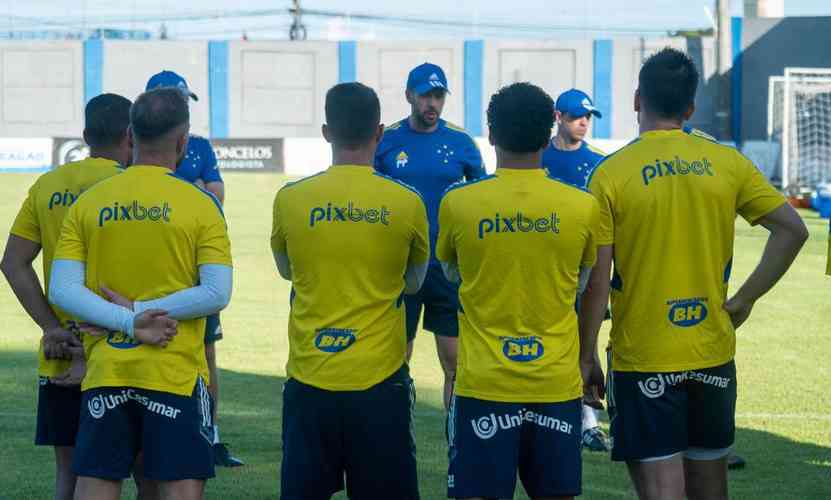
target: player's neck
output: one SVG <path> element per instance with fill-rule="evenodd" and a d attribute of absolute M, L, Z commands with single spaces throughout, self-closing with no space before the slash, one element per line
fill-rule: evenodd
<path fill-rule="evenodd" d="M 90 148 L 90 157 L 95 158 L 104 159 L 116 162 L 120 165 L 124 166 L 125 162 L 125 159 L 122 152 L 108 149 Z"/>
<path fill-rule="evenodd" d="M 175 152 L 147 151 L 142 151 L 140 150 L 135 152 L 133 164 L 136 165 L 144 165 L 157 166 L 169 169 L 175 171 L 179 160 Z"/>
<path fill-rule="evenodd" d="M 683 127 L 683 121 L 676 119 L 669 119 L 650 115 L 646 113 L 641 113 L 639 125 L 639 133 L 641 134 L 652 131 L 659 131 L 664 130 L 666 131 L 682 129 Z"/>
<path fill-rule="evenodd" d="M 554 139 L 554 145 L 556 149 L 563 151 L 574 151 L 579 149 L 582 145 L 582 140 L 574 141 L 573 139 L 565 137 L 561 134 L 557 134 Z"/>
<path fill-rule="evenodd" d="M 497 169 L 515 169 L 520 170 L 541 169 L 542 150 L 534 153 L 516 153 L 505 151 L 495 146 L 496 151 Z"/>
<path fill-rule="evenodd" d="M 434 125 L 428 126 L 422 123 L 411 114 L 408 118 L 408 122 L 410 129 L 416 132 L 421 133 L 431 133 L 437 130 L 439 123 L 438 119 Z"/>
<path fill-rule="evenodd" d="M 372 167 L 374 162 L 374 149 L 365 148 L 361 148 L 353 150 L 349 149 L 332 147 L 332 165 L 354 165 Z"/>

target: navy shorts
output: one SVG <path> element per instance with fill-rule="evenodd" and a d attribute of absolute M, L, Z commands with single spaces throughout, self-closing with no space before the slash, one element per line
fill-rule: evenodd
<path fill-rule="evenodd" d="M 517 472 L 529 497 L 577 496 L 581 494 L 582 461 L 581 456 L 581 431 L 582 403 L 580 399 L 556 403 L 515 403 L 493 402 L 458 396 L 454 396 L 450 410 L 448 431 L 450 444 L 449 453 L 448 498 L 514 498 Z"/>
<path fill-rule="evenodd" d="M 412 383 L 406 365 L 386 380 L 364 391 L 328 391 L 310 386 L 293 379 L 287 380 L 283 387 L 281 500 L 328 500 L 334 493 L 343 489 L 345 476 L 348 497 L 357 500 L 378 499 L 414 500 L 419 499 L 414 436 L 412 430 Z"/>
<path fill-rule="evenodd" d="M 425 280 L 422 287 L 417 294 L 403 296 L 406 308 L 406 330 L 408 343 L 415 338 L 422 309 L 424 310 L 423 328 L 439 336 L 452 337 L 458 337 L 458 314 L 460 307 L 458 294 L 459 286 L 447 280 L 438 264 L 430 263 Z"/>
<path fill-rule="evenodd" d="M 612 459 L 617 461 L 640 460 L 670 456 L 693 449 L 718 450 L 729 448 L 734 443 L 735 427 L 735 412 L 737 391 L 735 362 L 731 362 L 717 367 L 679 372 L 655 373 L 610 371 L 607 399 L 611 423 Z"/>
<path fill-rule="evenodd" d="M 205 344 L 212 344 L 223 338 L 222 330 L 221 326 L 219 313 L 217 313 L 206 317 L 206 325 L 204 341 Z"/>
<path fill-rule="evenodd" d="M 83 392 L 81 420 L 72 468 L 77 475 L 110 480 L 119 480 L 129 477 L 139 450 L 143 453 L 143 473 L 148 479 L 165 481 L 214 478 L 214 459 L 212 445 L 212 425 L 209 407 L 209 397 L 204 382 L 199 378 L 191 396 L 181 396 L 168 393 L 129 387 L 91 389 Z"/>
<path fill-rule="evenodd" d="M 82 394 L 79 387 L 63 387 L 51 383 L 47 377 L 40 376 L 39 381 L 37 421 L 35 444 L 45 446 L 75 446 L 79 423 Z"/>

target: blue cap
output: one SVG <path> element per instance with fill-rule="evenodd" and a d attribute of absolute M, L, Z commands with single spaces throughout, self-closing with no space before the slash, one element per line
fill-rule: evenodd
<path fill-rule="evenodd" d="M 186 80 L 178 74 L 172 71 L 165 70 L 152 76 L 149 80 L 146 86 L 146 91 L 158 88 L 176 87 L 180 89 L 184 95 L 189 97 L 198 102 L 198 97 L 193 92 L 189 90 Z"/>
<path fill-rule="evenodd" d="M 414 68 L 409 74 L 407 82 L 407 90 L 411 90 L 417 94 L 421 95 L 437 88 L 443 89 L 449 92 L 446 76 L 442 68 L 437 65 L 429 63 L 424 63 Z"/>
<path fill-rule="evenodd" d="M 602 114 L 594 105 L 590 97 L 585 93 L 576 89 L 570 89 L 560 95 L 556 101 L 555 106 L 556 110 L 573 116 L 577 118 L 592 114 L 599 118 L 602 118 Z"/>

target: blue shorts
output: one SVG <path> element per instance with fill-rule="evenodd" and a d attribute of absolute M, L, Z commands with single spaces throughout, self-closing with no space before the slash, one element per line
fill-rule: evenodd
<path fill-rule="evenodd" d="M 430 263 L 423 286 L 418 293 L 411 295 L 403 295 L 406 309 L 406 326 L 407 340 L 411 341 L 415 338 L 422 309 L 424 310 L 423 328 L 439 336 L 452 337 L 458 337 L 458 314 L 460 307 L 458 294 L 459 286 L 447 280 L 438 264 Z"/>
<path fill-rule="evenodd" d="M 293 379 L 286 380 L 283 391 L 281 500 L 328 500 L 334 493 L 343 489 L 345 476 L 348 497 L 357 500 L 376 499 L 415 500 L 419 498 L 414 437 L 412 431 L 412 384 L 406 365 L 386 380 L 364 391 L 328 391 L 310 386 Z"/>
<path fill-rule="evenodd" d="M 607 400 L 611 423 L 612 459 L 616 461 L 642 460 L 669 456 L 693 449 L 718 450 L 729 448 L 733 444 L 735 435 L 736 373 L 735 362 L 731 362 L 717 367 L 679 372 L 653 373 L 610 371 Z"/>
<path fill-rule="evenodd" d="M 79 423 L 81 403 L 81 392 L 79 387 L 63 387 L 51 383 L 48 378 L 41 376 L 39 380 L 37 422 L 35 444 L 45 446 L 65 446 L 70 447 L 75 446 Z"/>
<path fill-rule="evenodd" d="M 205 344 L 212 344 L 223 338 L 222 330 L 221 326 L 219 313 L 217 313 L 206 317 L 206 325 L 204 341 Z"/>
<path fill-rule="evenodd" d="M 581 430 L 582 404 L 580 399 L 556 403 L 515 403 L 493 402 L 458 396 L 454 396 L 448 417 L 449 453 L 448 498 L 513 498 L 516 485 L 517 472 L 528 495 L 533 498 L 542 497 L 576 496 L 581 494 L 582 461 L 581 456 Z"/>
<path fill-rule="evenodd" d="M 214 477 L 213 435 L 208 393 L 203 381 L 199 377 L 191 397 L 143 389 L 124 387 L 114 388 L 110 387 L 91 389 L 83 392 L 81 420 L 72 468 L 77 475 L 110 480 L 119 480 L 129 477 L 137 454 L 143 452 L 144 476 L 151 480 L 169 481 L 189 479 L 205 479 Z"/>

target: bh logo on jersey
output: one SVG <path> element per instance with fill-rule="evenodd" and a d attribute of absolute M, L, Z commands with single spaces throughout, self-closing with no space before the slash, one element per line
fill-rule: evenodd
<path fill-rule="evenodd" d="M 335 206 L 330 201 L 326 207 L 315 207 L 310 210 L 309 222 L 311 228 L 322 222 L 365 222 L 371 224 L 375 224 L 379 222 L 384 225 L 389 225 L 390 210 L 383 206 L 379 209 L 370 208 L 368 209 L 362 209 L 357 207 L 350 201 L 346 207 Z"/>
<path fill-rule="evenodd" d="M 480 220 L 478 227 L 478 233 L 479 239 L 484 239 L 486 234 L 499 233 L 527 233 L 532 232 L 545 233 L 549 232 L 559 234 L 560 230 L 559 226 L 561 221 L 556 213 L 551 213 L 550 216 L 539 218 L 530 218 L 519 212 L 515 216 L 509 217 L 501 216 L 497 213 L 493 218 L 485 218 Z"/>
<path fill-rule="evenodd" d="M 356 341 L 355 330 L 333 328 L 317 329 L 317 335 L 315 339 L 315 346 L 321 351 L 329 353 L 336 353 L 344 351 L 353 345 Z"/>
<path fill-rule="evenodd" d="M 680 299 L 666 302 L 669 307 L 668 320 L 675 325 L 681 327 L 689 327 L 697 325 L 706 319 L 708 315 L 708 310 L 705 303 L 708 299 L 701 297 L 696 298 Z"/>
<path fill-rule="evenodd" d="M 656 160 L 654 165 L 647 165 L 642 168 L 642 179 L 646 187 L 658 177 L 666 177 L 678 175 L 685 176 L 691 174 L 698 176 L 708 175 L 714 176 L 712 165 L 705 156 L 702 160 L 688 161 L 682 160 L 677 156 L 672 160 Z"/>
<path fill-rule="evenodd" d="M 544 353 L 544 347 L 539 337 L 532 336 L 530 337 L 502 337 L 503 347 L 503 353 L 508 360 L 519 362 L 529 362 L 541 358 Z"/>
<path fill-rule="evenodd" d="M 112 207 L 104 207 L 100 209 L 98 226 L 101 227 L 107 222 L 112 221 L 142 221 L 146 219 L 155 222 L 159 221 L 170 222 L 170 214 L 173 210 L 166 201 L 162 206 L 143 207 L 138 201 L 134 201 L 127 205 L 121 205 L 116 201 Z"/>
<path fill-rule="evenodd" d="M 401 151 L 396 157 L 396 168 L 403 168 L 407 166 L 408 162 L 408 155 L 403 151 Z"/>
<path fill-rule="evenodd" d="M 120 332 L 110 332 L 107 337 L 107 344 L 117 349 L 130 349 L 134 348 L 139 347 L 140 343 L 139 343 L 134 339 L 124 333 Z"/>

